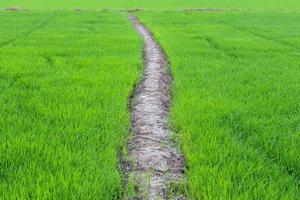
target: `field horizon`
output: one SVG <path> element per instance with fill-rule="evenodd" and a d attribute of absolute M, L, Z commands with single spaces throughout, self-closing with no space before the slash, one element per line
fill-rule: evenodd
<path fill-rule="evenodd" d="M 300 9 L 299 3 L 295 0 L 288 0 L 284 1 L 280 0 L 256 0 L 250 1 L 242 0 L 232 0 L 228 1 L 216 0 L 200 0 L 202 1 L 192 0 L 187 1 L 181 0 L 177 0 L 173 1 L 167 0 L 154 0 L 150 1 L 144 0 L 113 0 L 109 1 L 101 0 L 98 1 L 94 0 L 87 1 L 81 0 L 74 0 L 70 1 L 62 0 L 47 0 L 42 2 L 42 3 L 36 0 L 28 0 L 24 1 L 16 0 L 2 0 L 0 3 L 0 8 L 2 9 L 17 8 L 21 9 L 42 10 L 46 11 L 49 10 L 72 10 L 76 9 L 97 10 L 115 10 L 138 9 L 146 11 L 161 11 L 202 8 L 229 9 L 237 9 L 246 10 L 250 9 L 257 10 L 290 10 L 299 11 Z"/>

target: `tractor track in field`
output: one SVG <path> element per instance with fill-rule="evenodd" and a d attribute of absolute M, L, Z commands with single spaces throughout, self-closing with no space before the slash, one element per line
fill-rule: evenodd
<path fill-rule="evenodd" d="M 131 102 L 131 116 L 133 137 L 128 145 L 128 152 L 130 158 L 133 162 L 128 172 L 128 176 L 133 177 L 135 184 L 135 194 L 133 199 L 148 199 L 152 200 L 161 199 L 186 199 L 179 191 L 184 179 L 185 163 L 183 156 L 176 147 L 175 143 L 171 138 L 171 132 L 168 128 L 168 118 L 171 102 L 171 87 L 172 77 L 170 73 L 169 64 L 163 51 L 146 27 L 134 16 L 130 16 L 129 19 L 132 23 L 137 31 L 142 37 L 144 41 L 144 69 L 141 81 L 135 90 Z"/>

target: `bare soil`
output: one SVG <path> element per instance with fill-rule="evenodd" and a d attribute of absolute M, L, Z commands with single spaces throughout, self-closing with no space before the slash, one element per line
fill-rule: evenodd
<path fill-rule="evenodd" d="M 144 40 L 144 70 L 141 82 L 136 89 L 132 100 L 131 111 L 133 137 L 129 145 L 129 155 L 133 161 L 133 165 L 130 170 L 129 174 L 135 178 L 136 194 L 135 199 L 168 199 L 172 198 L 177 199 L 184 199 L 180 194 L 173 194 L 179 192 L 169 188 L 173 186 L 181 182 L 184 178 L 183 174 L 185 169 L 185 164 L 183 155 L 178 150 L 170 137 L 171 132 L 168 128 L 167 124 L 171 100 L 171 84 L 172 80 L 167 59 L 161 47 L 157 44 L 152 35 L 145 26 L 140 23 L 136 17 L 130 16 L 130 20 Z"/>
<path fill-rule="evenodd" d="M 15 7 L 10 7 L 6 8 L 0 8 L 0 11 L 4 11 L 19 12 L 26 11 L 30 11 L 30 9 L 27 9 Z"/>

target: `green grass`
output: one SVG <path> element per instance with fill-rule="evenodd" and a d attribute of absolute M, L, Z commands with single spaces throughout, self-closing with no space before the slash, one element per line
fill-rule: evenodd
<path fill-rule="evenodd" d="M 39 0 L 0 0 L 0 8 L 11 7 L 16 7 L 33 9 L 46 10 L 60 9 L 60 10 L 80 8 L 87 9 L 125 9 L 140 8 L 149 10 L 170 10 L 186 8 L 206 7 L 223 8 L 262 9 L 300 9 L 299 0 L 88 0 Z"/>
<path fill-rule="evenodd" d="M 121 196 L 122 190 L 121 176 L 118 167 L 118 151 L 124 144 L 129 131 L 129 116 L 127 108 L 128 97 L 135 83 L 140 76 L 141 64 L 141 42 L 135 31 L 128 22 L 126 17 L 119 13 L 91 12 L 42 12 L 8 13 L 3 11 L 0 15 L 0 190 L 0 199 L 115 199 Z"/>
<path fill-rule="evenodd" d="M 181 144 L 187 161 L 188 189 L 187 193 L 190 199 L 299 199 L 300 193 L 300 82 L 300 22 L 300 14 L 294 13 L 281 14 L 275 13 L 189 13 L 168 12 L 161 13 L 138 13 L 143 22 L 148 25 L 169 56 L 174 77 L 174 97 L 171 121 L 180 134 Z"/>

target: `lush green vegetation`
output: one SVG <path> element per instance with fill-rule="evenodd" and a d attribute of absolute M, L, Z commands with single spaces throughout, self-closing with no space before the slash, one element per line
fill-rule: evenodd
<path fill-rule="evenodd" d="M 188 170 L 188 196 L 192 199 L 299 199 L 300 193 L 300 93 L 300 59 L 299 55 L 300 41 L 300 14 L 258 13 L 182 13 L 174 12 L 158 13 L 153 12 L 138 14 L 143 22 L 148 25 L 169 56 L 173 68 L 174 82 L 174 95 L 172 115 L 172 121 L 180 135 L 183 150 L 187 160 Z"/>
<path fill-rule="evenodd" d="M 87 0 L 39 0 L 0 0 L 0 7 L 4 8 L 7 7 L 14 7 L 45 10 L 54 9 L 73 9 L 77 8 L 90 9 L 129 9 L 138 8 L 156 10 L 169 10 L 187 8 L 206 7 L 223 8 L 262 9 L 278 9 L 285 8 L 294 9 L 299 8 L 299 0 Z"/>
<path fill-rule="evenodd" d="M 174 77 L 174 96 L 171 122 L 180 136 L 180 140 L 188 165 L 188 180 L 187 195 L 191 199 L 299 199 L 300 193 L 300 52 L 300 14 L 291 10 L 300 10 L 299 0 L 146 0 L 0 0 L 0 199 L 120 199 L 123 192 L 118 164 L 118 152 L 124 144 L 129 131 L 128 97 L 141 72 L 141 41 L 124 14 L 113 11 L 96 12 L 92 10 L 109 9 L 116 10 L 140 8 L 154 12 L 139 12 L 138 16 L 150 28 L 169 56 Z M 225 12 L 174 12 L 181 8 L 224 8 Z M 14 7 L 35 10 L 28 12 L 7 12 L 2 9 Z M 82 12 L 69 11 L 77 8 L 87 10 Z"/>
<path fill-rule="evenodd" d="M 80 12 L 48 12 L 38 13 L 34 12 L 14 13 L 1 12 L 0 17 L 0 192 L 0 199 L 116 199 L 122 195 L 121 176 L 118 170 L 118 151 L 124 143 L 129 130 L 129 115 L 127 109 L 128 96 L 139 76 L 141 65 L 141 42 L 135 31 L 122 14 L 118 13 Z"/>

